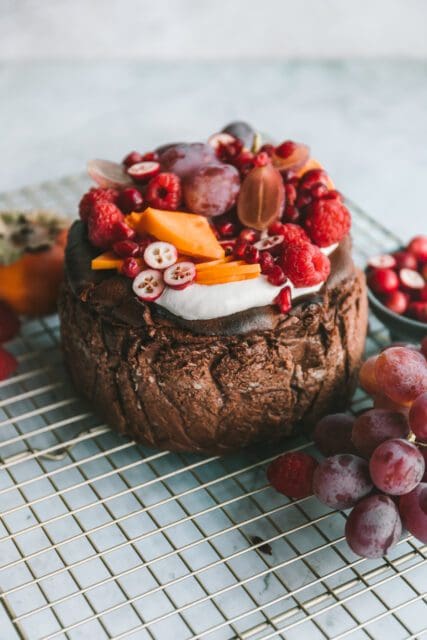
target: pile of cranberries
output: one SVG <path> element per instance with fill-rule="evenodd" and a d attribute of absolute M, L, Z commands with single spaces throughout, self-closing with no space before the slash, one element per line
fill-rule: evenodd
<path fill-rule="evenodd" d="M 375 406 L 354 418 L 345 414 L 333 414 L 322 419 L 316 426 L 313 434 L 315 443 L 325 457 L 319 462 L 311 455 L 301 452 L 286 453 L 275 460 L 267 470 L 268 479 L 275 489 L 289 497 L 301 499 L 313 494 L 324 504 L 334 509 L 352 509 L 346 522 L 345 533 L 348 544 L 355 553 L 363 557 L 376 558 L 383 556 L 399 541 L 403 527 L 425 544 L 427 543 L 427 336 L 419 349 L 411 345 L 403 346 L 393 345 L 366 360 L 360 371 L 360 384 L 367 393 L 373 396 Z"/>
<path fill-rule="evenodd" d="M 399 315 L 405 315 L 421 322 L 427 323 L 427 236 L 417 236 L 412 239 L 405 249 L 388 254 L 372 257 L 368 262 L 368 274 L 367 281 L 370 289 L 388 309 Z"/>

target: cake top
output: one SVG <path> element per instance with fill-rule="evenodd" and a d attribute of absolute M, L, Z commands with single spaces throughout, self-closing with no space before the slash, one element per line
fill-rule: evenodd
<path fill-rule="evenodd" d="M 285 314 L 292 308 L 292 300 L 319 290 L 328 278 L 330 271 L 329 256 L 350 230 L 351 217 L 332 181 L 319 162 L 313 159 L 306 145 L 288 140 L 278 145 L 267 143 L 246 123 L 236 121 L 210 137 L 206 143 L 178 143 L 166 145 L 145 153 L 133 151 L 126 156 L 121 164 L 103 160 L 93 160 L 88 163 L 89 175 L 98 184 L 82 197 L 79 207 L 81 220 L 86 224 L 89 243 L 103 252 L 92 260 L 93 270 L 116 270 L 125 278 L 131 278 L 133 294 L 144 303 L 156 303 L 177 316 L 191 320 L 202 320 L 224 316 L 255 307 L 274 304 Z"/>

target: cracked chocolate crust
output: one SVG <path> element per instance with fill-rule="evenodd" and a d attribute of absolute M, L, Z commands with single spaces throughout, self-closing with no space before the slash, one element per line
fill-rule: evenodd
<path fill-rule="evenodd" d="M 88 272 L 86 281 L 73 253 L 68 251 L 65 282 L 59 304 L 63 348 L 66 362 L 77 390 L 86 397 L 112 428 L 144 444 L 162 449 L 222 454 L 259 442 L 275 442 L 290 434 L 293 429 L 310 426 L 326 413 L 343 409 L 351 396 L 364 345 L 367 321 L 367 302 L 364 276 L 352 263 L 348 244 L 344 252 L 346 268 L 335 270 L 320 293 L 298 303 L 287 316 L 279 316 L 270 306 L 255 310 L 230 323 L 190 328 L 139 303 L 124 297 L 123 286 L 129 286 L 124 278 L 114 276 L 106 279 Z M 88 260 L 78 252 L 86 270 Z M 80 280 L 74 277 L 77 268 Z"/>

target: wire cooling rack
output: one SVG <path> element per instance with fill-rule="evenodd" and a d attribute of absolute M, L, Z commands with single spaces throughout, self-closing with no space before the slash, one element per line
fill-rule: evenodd
<path fill-rule="evenodd" d="M 342 539 L 346 514 L 329 510 L 313 498 L 291 501 L 267 486 L 264 468 L 282 449 L 257 449 L 222 458 L 161 452 L 140 446 L 113 433 L 92 414 L 89 406 L 76 397 L 63 369 L 58 339 L 58 319 L 52 317 L 24 324 L 21 335 L 9 345 L 21 363 L 16 375 L 0 384 L 0 640 L 100 639 L 153 639 L 266 640 L 272 638 L 314 640 L 326 638 L 417 639 L 427 634 L 427 547 L 405 535 L 387 558 L 368 562 L 353 555 Z M 88 182 L 77 176 L 0 196 L 0 208 L 44 206 L 72 213 Z M 355 257 L 362 264 L 368 255 L 396 244 L 399 240 L 353 205 Z M 388 342 L 388 334 L 372 317 L 366 352 L 371 353 Z M 311 444 L 301 436 L 288 441 L 286 448 L 312 451 Z M 357 391 L 352 407 L 353 412 L 367 406 L 367 399 Z"/>

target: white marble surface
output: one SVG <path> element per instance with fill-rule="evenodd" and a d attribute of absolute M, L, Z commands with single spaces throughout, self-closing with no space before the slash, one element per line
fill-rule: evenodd
<path fill-rule="evenodd" d="M 263 131 L 271 131 L 279 138 L 291 137 L 310 143 L 315 156 L 323 160 L 340 189 L 403 237 L 422 231 L 427 232 L 426 211 L 427 139 L 427 63 L 419 61 L 395 62 L 238 62 L 216 63 L 112 61 L 108 62 L 33 62 L 0 63 L 0 140 L 3 162 L 0 178 L 1 191 L 83 170 L 88 157 L 119 159 L 130 149 L 149 149 L 160 142 L 182 139 L 193 140 L 202 139 L 231 119 L 244 118 Z"/>

